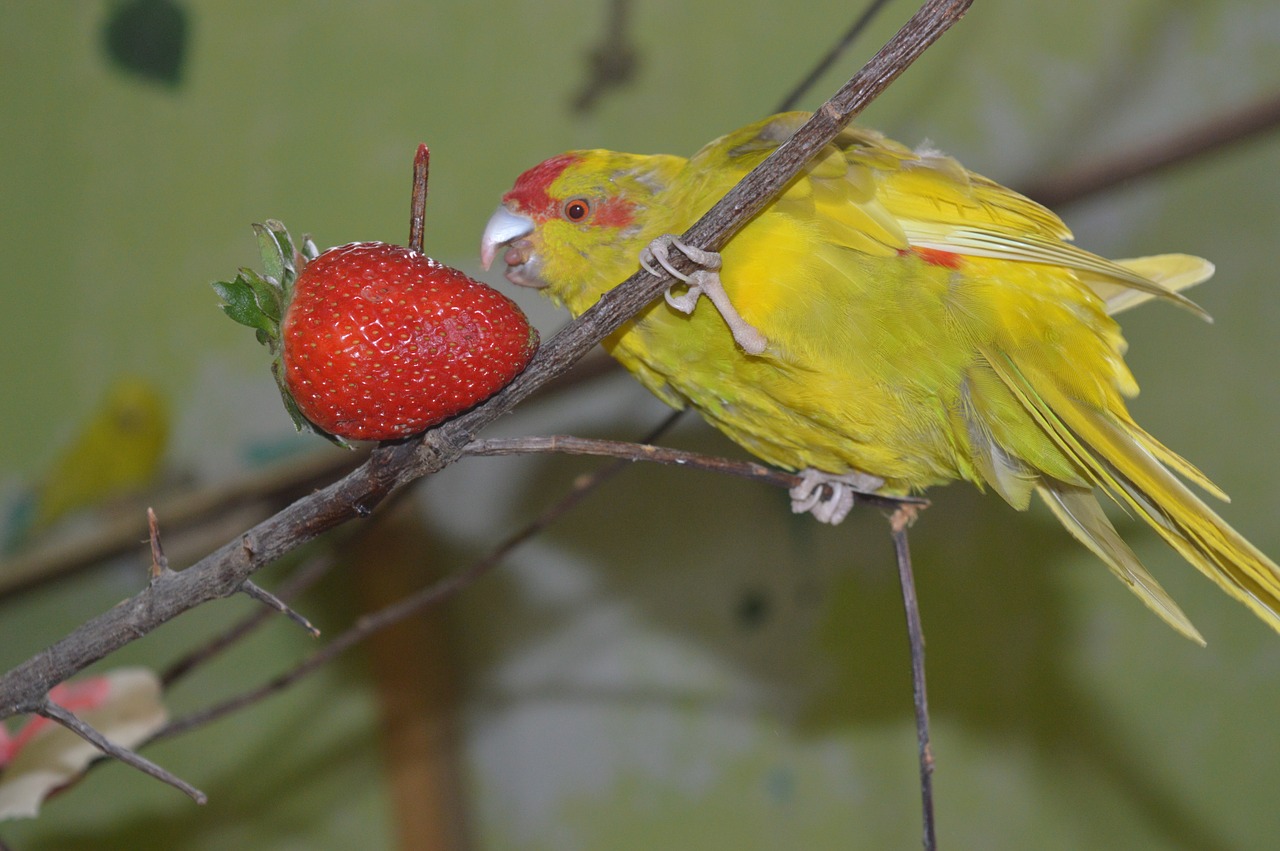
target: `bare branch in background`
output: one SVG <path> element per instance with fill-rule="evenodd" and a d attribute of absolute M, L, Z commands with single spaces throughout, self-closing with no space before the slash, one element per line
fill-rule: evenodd
<path fill-rule="evenodd" d="M 1127 152 L 1110 159 L 1085 165 L 1056 175 L 1041 183 L 1033 183 L 1020 188 L 1024 194 L 1049 207 L 1067 205 L 1104 190 L 1113 189 L 1129 181 L 1147 177 L 1174 166 L 1202 158 L 1225 147 L 1280 128 L 1280 93 L 1226 115 L 1222 115 L 1164 139 L 1160 142 Z"/>
<path fill-rule="evenodd" d="M 784 97 L 775 111 L 784 112 L 796 109 L 799 103 L 820 78 L 832 68 L 837 60 L 851 47 L 873 21 L 889 0 L 873 0 L 840 39 L 815 65 L 806 77 L 790 92 Z"/>
<path fill-rule="evenodd" d="M 639 64 L 639 55 L 630 36 L 630 12 L 631 0 L 608 0 L 608 17 L 603 38 L 587 55 L 588 79 L 571 103 L 572 113 L 583 114 L 590 112 L 610 89 L 622 87 L 633 79 Z"/>

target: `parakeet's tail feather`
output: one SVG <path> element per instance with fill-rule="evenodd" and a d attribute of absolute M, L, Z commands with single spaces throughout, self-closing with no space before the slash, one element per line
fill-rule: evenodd
<path fill-rule="evenodd" d="M 1280 568 L 1217 515 L 1167 468 L 1195 469 L 1132 423 L 1114 415 L 1076 403 L 1050 382 L 1032 382 L 1007 358 L 987 352 L 993 367 L 1060 450 L 1075 462 L 1088 479 L 1148 523 L 1171 546 L 1230 595 L 1240 600 L 1274 629 L 1280 632 Z M 1199 637 L 1181 613 L 1145 573 L 1133 570 L 1137 562 L 1128 548 L 1117 549 L 1118 538 L 1095 504 L 1092 510 L 1068 489 L 1043 485 L 1041 492 L 1065 526 L 1104 560 L 1141 598 L 1178 630 L 1193 638 Z"/>
<path fill-rule="evenodd" d="M 1078 409 L 1070 420 L 1087 444 L 1097 449 L 1102 458 L 1101 482 L 1115 499 L 1133 509 L 1175 550 L 1230 594 L 1243 602 L 1272 627 L 1280 632 L 1280 568 L 1223 520 L 1129 434 L 1125 424 L 1094 411 Z"/>
<path fill-rule="evenodd" d="M 1128 421 L 1125 425 L 1126 432 L 1144 448 L 1156 457 L 1159 461 L 1222 502 L 1231 502 L 1230 497 L 1197 468 L 1188 461 L 1169 449 L 1135 423 Z"/>
<path fill-rule="evenodd" d="M 1092 490 L 1058 483 L 1042 483 L 1037 491 L 1065 528 L 1091 551 L 1152 610 L 1179 632 L 1203 646 L 1206 642 L 1176 603 L 1149 573 L 1116 531 L 1098 503 Z"/>
<path fill-rule="evenodd" d="M 1184 254 L 1165 254 L 1117 260 L 1115 264 L 1143 277 L 1172 293 L 1177 293 L 1208 280 L 1214 274 L 1215 268 L 1211 262 L 1196 256 Z M 1163 463 L 1216 498 L 1229 502 L 1229 497 L 1193 465 L 1168 449 L 1134 423 L 1128 423 L 1128 430 L 1135 439 Z M 1154 296 L 1151 291 L 1135 289 L 1113 279 L 1083 276 L 1087 284 L 1105 301 L 1108 314 L 1113 315 L 1151 300 Z"/>
<path fill-rule="evenodd" d="M 1203 282 L 1213 275 L 1215 268 L 1211 262 L 1192 255 L 1180 254 L 1160 255 L 1134 258 L 1112 261 L 1117 265 L 1151 282 L 1170 294 L 1175 294 Z M 1106 302 L 1107 313 L 1114 315 L 1146 302 L 1158 294 L 1150 289 L 1137 289 L 1124 280 L 1093 274 L 1080 274 L 1088 286 Z"/>

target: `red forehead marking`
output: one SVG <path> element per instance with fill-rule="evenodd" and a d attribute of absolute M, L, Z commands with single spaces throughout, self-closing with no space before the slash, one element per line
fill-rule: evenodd
<path fill-rule="evenodd" d="M 538 217 L 550 217 L 558 214 L 558 202 L 549 193 L 550 185 L 578 158 L 572 154 L 562 154 L 551 158 L 526 171 L 518 177 L 513 188 L 503 196 L 503 203 L 514 203 L 516 210 Z"/>

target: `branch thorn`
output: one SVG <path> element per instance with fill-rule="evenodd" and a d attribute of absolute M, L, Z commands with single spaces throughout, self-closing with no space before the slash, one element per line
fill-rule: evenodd
<path fill-rule="evenodd" d="M 148 507 L 147 512 L 150 545 L 152 558 L 150 570 L 150 582 L 154 583 L 164 574 L 169 572 L 168 560 L 164 553 L 160 537 L 157 515 L 152 507 Z"/>
<path fill-rule="evenodd" d="M 318 638 L 321 633 L 311 622 L 274 595 L 246 579 L 239 588 L 248 596 L 285 615 L 309 633 L 314 638 Z"/>

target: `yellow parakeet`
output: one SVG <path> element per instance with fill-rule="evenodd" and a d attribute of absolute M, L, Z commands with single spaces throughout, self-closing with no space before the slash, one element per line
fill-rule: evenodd
<path fill-rule="evenodd" d="M 44 530 L 71 512 L 137 492 L 155 480 L 168 441 L 169 427 L 168 407 L 160 392 L 152 383 L 134 376 L 122 376 L 113 382 L 102 400 L 72 441 L 59 455 L 26 500 L 15 518 L 11 518 L 6 550 L 24 542 L 28 535 Z"/>
<path fill-rule="evenodd" d="M 683 250 L 706 268 L 607 337 L 604 346 L 650 390 L 674 407 L 692 406 L 726 435 L 765 461 L 806 475 L 792 506 L 837 523 L 852 505 L 851 487 L 899 496 L 960 478 L 996 491 L 1017 509 L 1026 509 L 1034 490 L 1064 525 L 1170 625 L 1197 642 L 1204 640 L 1116 532 L 1094 495 L 1100 490 L 1145 521 L 1192 564 L 1280 631 L 1280 568 L 1229 526 L 1175 476 L 1175 472 L 1218 498 L 1226 498 L 1205 476 L 1134 423 L 1124 403 L 1138 388 L 1123 360 L 1125 344 L 1112 314 L 1156 296 L 1198 309 L 1177 292 L 1212 275 L 1210 262 L 1183 254 L 1111 261 L 1072 246 L 1070 232 L 1054 213 L 932 150 L 913 151 L 870 130 L 849 128 L 816 157 L 776 201 L 748 223 L 716 256 L 689 249 L 665 235 L 681 233 L 808 118 L 801 112 L 771 117 L 711 142 L 690 158 L 590 150 L 561 154 L 521 174 L 486 227 L 481 251 L 486 268 L 502 247 L 510 281 L 538 288 L 577 315 L 643 264 L 668 266 L 668 252 Z"/>

